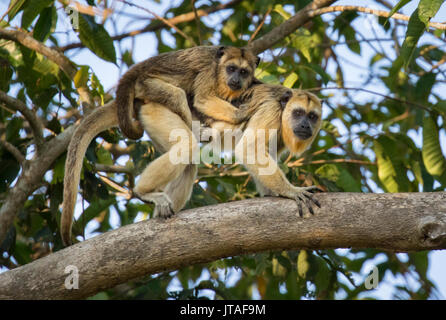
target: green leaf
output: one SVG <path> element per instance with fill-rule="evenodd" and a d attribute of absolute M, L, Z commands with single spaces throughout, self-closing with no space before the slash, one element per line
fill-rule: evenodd
<path fill-rule="evenodd" d="M 427 102 L 429 96 L 431 92 L 431 90 L 436 81 L 436 74 L 431 72 L 427 73 L 420 77 L 416 84 L 415 89 L 415 93 L 414 93 L 417 100 L 423 103 L 423 102 Z"/>
<path fill-rule="evenodd" d="M 26 1 L 27 0 L 11 0 L 8 9 L 8 20 L 11 21 L 18 13 L 23 7 L 25 5 Z"/>
<path fill-rule="evenodd" d="M 431 115 L 423 118 L 423 140 L 422 153 L 423 161 L 427 170 L 431 175 L 436 176 L 441 176 L 446 168 L 446 161 L 444 157 L 440 146 L 439 135 L 439 131 L 436 122 L 436 116 L 434 119 Z"/>
<path fill-rule="evenodd" d="M 354 179 L 348 171 L 341 167 L 337 165 L 333 164 L 325 164 L 318 169 L 314 172 L 320 177 L 325 178 L 334 182 L 341 188 L 345 191 L 350 192 L 359 192 L 361 191 L 359 183 Z"/>
<path fill-rule="evenodd" d="M 278 4 L 274 7 L 274 11 L 281 15 L 285 20 L 289 20 L 287 19 L 291 18 L 291 14 L 284 10 L 283 6 L 279 4 Z"/>
<path fill-rule="evenodd" d="M 308 64 L 309 67 L 314 71 L 321 76 L 323 83 L 326 84 L 331 80 L 332 80 L 330 75 L 324 71 L 320 65 L 314 64 Z"/>
<path fill-rule="evenodd" d="M 89 66 L 85 65 L 82 65 L 76 73 L 73 80 L 76 88 L 84 87 L 87 86 L 88 81 L 89 77 Z"/>
<path fill-rule="evenodd" d="M 400 0 L 392 9 L 389 13 L 389 15 L 386 20 L 387 23 L 390 18 L 394 14 L 408 3 L 412 0 Z"/>
<path fill-rule="evenodd" d="M 397 175 L 397 171 L 391 157 L 387 153 L 387 149 L 384 148 L 383 144 L 376 140 L 374 142 L 374 149 L 377 160 L 378 176 L 381 182 L 384 186 L 388 192 L 394 193 L 399 191 L 398 183 L 396 179 Z"/>
<path fill-rule="evenodd" d="M 79 14 L 79 37 L 82 43 L 94 53 L 99 57 L 107 61 L 112 62 L 116 64 L 116 54 L 114 46 L 113 41 L 108 33 L 104 27 L 100 25 L 95 22 L 93 17 L 83 14 Z"/>
<path fill-rule="evenodd" d="M 43 10 L 51 5 L 54 1 L 55 0 L 33 0 L 28 3 L 23 12 L 21 24 L 22 29 L 27 29 L 35 19 Z"/>
<path fill-rule="evenodd" d="M 7 92 L 9 91 L 10 81 L 11 83 L 13 73 L 13 69 L 8 60 L 1 57 L 0 58 L 0 90 Z"/>
<path fill-rule="evenodd" d="M 446 100 L 441 100 L 437 102 L 433 107 L 436 111 L 442 113 L 446 115 Z"/>
<path fill-rule="evenodd" d="M 57 22 L 57 13 L 56 9 L 53 5 L 52 7 L 46 8 L 42 11 L 34 29 L 33 37 L 39 41 L 43 42 L 47 40 L 50 34 L 55 30 Z"/>
<path fill-rule="evenodd" d="M 412 59 L 412 57 L 419 39 L 426 29 L 431 18 L 436 14 L 440 7 L 443 1 L 441 0 L 421 0 L 418 7 L 412 14 L 409 20 L 408 27 L 406 32 L 406 36 L 402 46 L 401 52 L 401 56 L 404 63 L 406 69 Z"/>
<path fill-rule="evenodd" d="M 443 2 L 443 0 L 421 0 L 418 7 L 419 13 L 419 14 L 421 21 L 425 23 L 427 28 L 427 23 L 434 17 L 440 8 Z"/>
<path fill-rule="evenodd" d="M 283 83 L 283 86 L 290 88 L 292 88 L 296 81 L 297 81 L 298 77 L 298 75 L 294 72 L 292 72 L 285 80 Z"/>

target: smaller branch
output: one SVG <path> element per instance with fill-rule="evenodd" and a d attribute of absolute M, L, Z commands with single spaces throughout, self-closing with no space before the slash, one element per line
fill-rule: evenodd
<path fill-rule="evenodd" d="M 269 15 L 271 11 L 271 8 L 269 8 L 265 14 L 261 22 L 254 32 L 251 36 L 248 42 L 249 45 L 254 39 L 258 33 L 261 29 L 264 24 L 266 19 Z"/>
<path fill-rule="evenodd" d="M 377 92 L 362 88 L 350 87 L 329 87 L 321 88 L 323 87 L 319 87 L 315 88 L 310 88 L 305 90 L 311 91 L 332 90 L 352 90 L 365 92 L 383 97 L 384 98 L 402 103 L 420 108 L 426 111 L 431 112 L 432 110 L 425 106 L 411 101 L 404 100 L 386 95 Z"/>
<path fill-rule="evenodd" d="M 94 170 L 96 171 L 100 171 L 110 173 L 123 173 L 133 175 L 134 173 L 132 169 L 123 166 L 115 165 L 109 165 L 99 164 L 95 164 L 94 166 Z"/>
<path fill-rule="evenodd" d="M 136 30 L 128 32 L 118 35 L 112 37 L 112 41 L 113 40 L 119 41 L 125 38 L 130 37 L 149 32 L 153 32 L 162 29 L 167 25 L 155 21 L 155 23 L 149 25 L 140 30 Z M 230 8 L 236 5 L 242 1 L 240 0 L 232 0 L 232 1 L 202 10 L 203 9 L 197 10 L 197 16 L 200 17 L 207 16 L 218 11 Z M 171 24 L 176 25 L 181 23 L 188 22 L 192 21 L 195 17 L 195 12 L 188 12 L 166 20 Z M 82 48 L 85 46 L 81 43 L 74 43 L 61 47 L 57 48 L 63 52 L 73 49 L 78 48 Z"/>
<path fill-rule="evenodd" d="M 380 10 L 373 9 L 365 7 L 357 6 L 339 6 L 335 6 L 327 7 L 315 10 L 312 13 L 313 17 L 327 13 L 339 12 L 350 11 L 354 11 L 366 13 L 376 15 L 376 16 L 388 18 L 390 16 L 389 12 Z M 409 21 L 410 17 L 399 13 L 395 13 L 390 17 L 393 19 L 407 21 Z M 442 30 L 446 30 L 446 24 L 434 22 L 429 22 L 430 27 Z"/>
<path fill-rule="evenodd" d="M 20 151 L 20 150 L 6 140 L 0 139 L 0 145 L 2 145 L 4 149 L 5 149 L 15 157 L 16 159 L 22 166 L 25 161 L 26 161 L 25 157 Z"/>
<path fill-rule="evenodd" d="M 173 29 L 179 34 L 194 45 L 195 46 L 197 45 L 194 40 L 183 32 L 168 20 L 158 15 L 154 12 L 146 8 L 133 3 L 131 3 L 125 0 L 118 0 L 121 2 L 130 6 L 133 6 L 139 9 L 143 10 L 147 12 L 153 16 L 158 20 L 159 20 L 168 26 Z"/>
<path fill-rule="evenodd" d="M 124 197 L 128 200 L 132 198 L 131 192 L 120 185 L 111 179 L 103 175 L 99 175 L 100 179 L 110 186 L 111 187 L 121 193 L 120 195 Z"/>
<path fill-rule="evenodd" d="M 361 160 L 353 159 L 340 159 L 320 160 L 316 160 L 312 161 L 304 162 L 303 161 L 304 158 L 300 158 L 300 159 L 288 164 L 287 166 L 290 167 L 297 167 L 305 165 L 316 164 L 337 163 L 350 163 L 362 165 L 372 165 L 370 166 L 376 165 L 376 162 L 365 161 Z"/>
<path fill-rule="evenodd" d="M 23 102 L 8 95 L 4 92 L 0 90 L 0 101 L 6 104 L 10 108 L 21 113 L 29 123 L 34 136 L 35 141 L 37 149 L 39 151 L 44 143 L 43 132 L 43 125 L 41 121 L 32 110 L 29 109 Z"/>

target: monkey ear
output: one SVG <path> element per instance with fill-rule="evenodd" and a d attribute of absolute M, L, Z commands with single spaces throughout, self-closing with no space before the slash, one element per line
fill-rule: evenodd
<path fill-rule="evenodd" d="M 289 90 L 287 90 L 282 96 L 280 99 L 280 102 L 282 109 L 286 109 L 285 108 L 289 100 L 292 96 L 292 92 Z"/>
<path fill-rule="evenodd" d="M 261 60 L 260 57 L 257 56 L 256 59 L 256 67 L 258 67 Z"/>
<path fill-rule="evenodd" d="M 218 48 L 216 55 L 219 60 L 222 56 L 223 56 L 225 52 L 224 53 L 225 49 L 225 46 L 222 46 Z"/>

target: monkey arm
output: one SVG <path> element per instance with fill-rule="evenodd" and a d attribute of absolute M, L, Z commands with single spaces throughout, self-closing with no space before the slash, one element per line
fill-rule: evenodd
<path fill-rule="evenodd" d="M 237 161 L 242 163 L 254 178 L 255 182 L 261 185 L 261 190 L 266 190 L 269 195 L 280 196 L 293 199 L 297 202 L 300 216 L 303 216 L 302 204 L 303 202 L 313 215 L 312 202 L 318 206 L 320 206 L 318 202 L 314 199 L 309 191 L 316 189 L 316 187 L 297 187 L 291 184 L 280 169 L 276 161 L 268 151 L 270 143 L 272 139 L 268 138 L 265 143 L 265 133 L 268 134 L 268 130 L 264 131 L 256 131 L 251 129 L 254 127 L 249 127 L 245 130 L 241 139 L 237 144 L 235 148 L 235 154 Z"/>
<path fill-rule="evenodd" d="M 249 115 L 241 109 L 236 108 L 230 103 L 222 99 L 215 96 L 204 97 L 197 95 L 194 100 L 194 107 L 201 113 L 218 121 L 222 121 L 227 122 L 233 124 L 239 124 L 244 121 L 246 121 Z"/>

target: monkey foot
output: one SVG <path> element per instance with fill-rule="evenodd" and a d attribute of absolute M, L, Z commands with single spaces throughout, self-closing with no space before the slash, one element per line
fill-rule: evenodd
<path fill-rule="evenodd" d="M 168 195 L 163 192 L 152 192 L 154 193 L 140 194 L 135 194 L 139 199 L 145 202 L 150 202 L 155 204 L 154 212 L 153 217 L 167 218 L 171 217 L 174 213 L 172 207 L 172 203 Z"/>
<path fill-rule="evenodd" d="M 311 186 L 309 187 L 303 187 L 297 188 L 297 192 L 294 197 L 295 200 L 298 206 L 299 214 L 300 217 L 303 217 L 303 213 L 302 202 L 307 207 L 309 212 L 313 215 L 314 215 L 313 204 L 320 208 L 321 206 L 317 199 L 314 198 L 312 192 L 319 191 L 319 192 L 323 192 L 324 191 L 315 186 Z"/>

